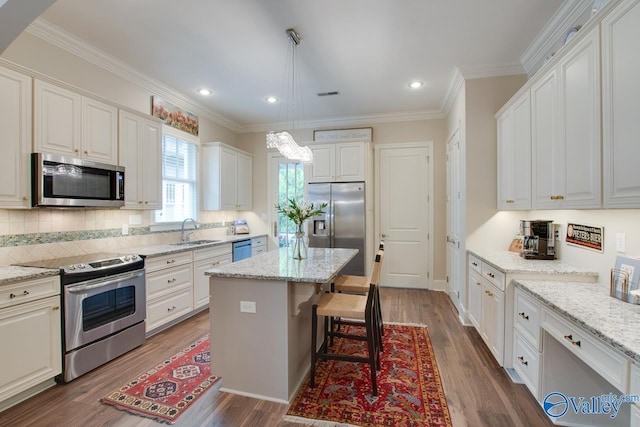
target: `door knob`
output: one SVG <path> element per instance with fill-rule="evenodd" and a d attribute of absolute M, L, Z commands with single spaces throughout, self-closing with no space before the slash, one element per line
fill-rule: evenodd
<path fill-rule="evenodd" d="M 383 233 L 382 235 L 381 233 L 381 237 L 385 238 L 386 236 L 387 238 L 387 235 Z"/>

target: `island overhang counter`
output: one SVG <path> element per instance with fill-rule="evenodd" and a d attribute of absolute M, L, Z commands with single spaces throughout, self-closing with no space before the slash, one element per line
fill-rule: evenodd
<path fill-rule="evenodd" d="M 317 301 L 324 285 L 331 283 L 349 261 L 359 252 L 355 249 L 319 248 L 309 248 L 307 259 L 294 260 L 286 247 L 234 263 L 218 267 L 205 272 L 210 278 L 210 307 L 211 373 L 222 377 L 222 391 L 280 402 L 288 403 L 298 388 L 310 366 L 311 332 L 311 305 Z"/>

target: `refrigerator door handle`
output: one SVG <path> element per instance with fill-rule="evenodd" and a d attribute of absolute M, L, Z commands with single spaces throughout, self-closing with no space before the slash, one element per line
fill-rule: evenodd
<path fill-rule="evenodd" d="M 333 199 L 331 199 L 330 204 L 330 247 L 335 247 L 335 203 Z"/>

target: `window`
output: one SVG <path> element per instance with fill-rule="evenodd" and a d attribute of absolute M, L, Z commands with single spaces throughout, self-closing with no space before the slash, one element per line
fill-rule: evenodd
<path fill-rule="evenodd" d="M 164 127 L 162 142 L 162 179 L 163 205 L 162 210 L 155 211 L 155 223 L 180 222 L 187 218 L 195 218 L 197 213 L 197 193 L 196 189 L 197 165 L 197 142 L 190 141 L 185 137 Z"/>
<path fill-rule="evenodd" d="M 288 200 L 294 198 L 299 200 L 303 200 L 304 190 L 304 166 L 302 163 L 284 159 L 278 162 L 278 204 L 286 204 Z M 297 228 L 295 224 L 288 218 L 282 214 L 278 214 L 278 241 L 279 247 L 283 247 L 288 246 L 290 240 L 294 235 Z"/>

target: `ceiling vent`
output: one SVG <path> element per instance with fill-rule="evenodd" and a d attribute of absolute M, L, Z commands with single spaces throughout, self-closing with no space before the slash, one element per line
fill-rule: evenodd
<path fill-rule="evenodd" d="M 330 96 L 339 95 L 339 92 L 337 91 L 329 91 L 331 92 L 327 92 L 317 93 L 317 96 L 321 97 Z"/>

